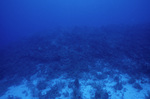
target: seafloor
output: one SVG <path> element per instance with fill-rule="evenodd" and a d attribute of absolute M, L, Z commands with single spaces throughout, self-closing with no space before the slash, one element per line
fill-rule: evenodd
<path fill-rule="evenodd" d="M 13 42 L 11 44 L 1 48 L 0 53 L 0 99 L 150 99 L 150 25 L 136 25 L 134 26 L 110 26 L 97 28 L 93 27 L 77 27 L 70 29 L 57 29 L 44 32 L 37 33 L 29 37 L 23 39 L 19 41 Z"/>

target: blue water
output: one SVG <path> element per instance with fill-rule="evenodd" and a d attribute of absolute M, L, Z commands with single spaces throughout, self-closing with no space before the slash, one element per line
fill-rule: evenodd
<path fill-rule="evenodd" d="M 118 95 L 116 99 L 134 99 L 125 92 L 124 86 L 128 84 L 132 85 L 134 89 L 138 90 L 138 92 L 144 96 L 134 98 L 137 99 L 149 99 L 150 95 L 149 90 L 145 90 L 143 86 L 150 85 L 150 8 L 150 0 L 1 0 L 0 3 L 0 99 L 1 99 L 4 94 L 8 99 L 32 99 L 30 96 L 28 91 L 23 91 L 23 94 L 28 93 L 25 97 L 18 96 L 14 93 L 7 94 L 8 90 L 11 86 L 17 86 L 21 84 L 24 79 L 25 79 L 33 97 L 41 99 L 54 99 L 61 96 L 59 91 L 64 88 L 65 85 L 70 86 L 69 88 L 73 90 L 72 93 L 66 93 L 62 94 L 67 98 L 62 97 L 59 99 L 114 99 L 113 94 L 106 89 L 107 85 L 104 86 L 96 85 L 96 83 L 91 83 L 92 88 L 95 88 L 96 91 L 90 91 L 95 94 L 89 98 L 89 94 L 83 95 L 84 92 L 82 92 L 83 84 L 82 82 L 88 79 L 95 81 L 113 80 L 117 83 L 113 87 L 114 90 L 122 93 L 122 95 Z M 59 77 L 63 76 L 66 82 L 62 88 L 62 84 L 55 86 L 49 86 L 49 81 L 59 78 Z M 124 82 L 121 75 L 128 75 L 129 77 L 128 81 Z M 44 80 L 39 80 L 37 85 L 32 84 L 31 82 L 40 78 L 44 78 Z M 42 90 L 48 88 L 51 87 L 52 90 L 48 90 L 46 94 L 42 95 Z M 101 91 L 95 86 L 100 86 Z M 85 74 L 94 77 L 88 76 L 85 77 Z M 67 79 L 73 79 L 70 81 Z M 45 82 L 47 83 L 40 83 Z"/>
<path fill-rule="evenodd" d="M 1 39 L 5 40 L 6 39 L 14 39 L 19 38 L 18 37 L 37 32 L 47 30 L 51 28 L 58 27 L 64 27 L 85 26 L 94 26 L 98 27 L 102 25 L 115 24 L 128 24 L 128 25 L 132 24 L 149 23 L 150 21 L 150 6 L 149 8 L 150 1 L 148 0 L 141 1 L 141 0 L 132 1 L 130 0 L 121 0 L 123 1 L 115 0 L 106 0 L 108 1 L 102 0 L 60 0 L 56 1 L 52 0 L 43 0 L 45 1 L 37 0 L 10 0 L 12 1 L 1 0 L 0 3 L 0 23 L 1 35 Z"/>

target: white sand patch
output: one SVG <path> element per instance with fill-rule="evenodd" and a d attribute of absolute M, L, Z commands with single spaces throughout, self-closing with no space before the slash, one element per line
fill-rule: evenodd
<path fill-rule="evenodd" d="M 61 86 L 62 83 L 64 83 L 64 88 L 60 90 L 59 89 L 59 93 L 62 95 L 60 97 L 56 97 L 56 99 L 70 99 L 71 97 L 71 95 L 73 91 L 72 89 L 68 87 L 68 85 L 69 83 L 75 81 L 71 79 L 65 79 L 64 76 L 61 76 L 61 77 L 48 81 L 47 80 L 47 84 L 50 85 L 45 89 L 41 91 L 42 96 L 43 95 L 46 95 L 48 91 L 50 91 L 52 86 L 56 86 L 55 85 Z"/>
<path fill-rule="evenodd" d="M 109 78 L 105 79 L 106 83 L 105 82 L 105 87 L 104 89 L 108 91 L 106 92 L 109 92 L 111 96 L 110 95 L 111 99 L 122 99 L 120 98 L 127 99 L 145 99 L 145 95 L 146 95 L 149 90 L 150 92 L 150 84 L 148 83 L 139 83 L 142 81 L 136 81 L 143 89 L 141 90 L 135 89 L 132 84 L 128 84 L 127 82 L 130 78 L 129 76 L 125 74 L 124 76 L 124 74 L 120 74 L 120 82 L 125 82 L 127 83 L 123 83 L 123 87 L 122 90 L 115 90 L 113 87 L 116 83 L 113 79 Z"/>
<path fill-rule="evenodd" d="M 85 85 L 82 85 L 80 88 L 82 89 L 80 90 L 82 94 L 82 98 L 85 99 L 92 99 L 90 98 L 94 97 L 95 93 L 95 89 L 90 85 L 85 86 L 87 85 Z"/>
<path fill-rule="evenodd" d="M 139 91 L 133 87 L 133 85 L 127 83 L 130 78 L 127 74 L 121 74 L 119 75 L 120 81 L 118 82 L 126 82 L 122 84 L 124 85 L 123 86 L 122 90 L 115 90 L 114 87 L 115 86 L 117 82 L 114 81 L 114 79 L 109 77 L 103 80 L 99 80 L 94 77 L 91 75 L 89 75 L 90 79 L 89 80 L 87 76 L 86 80 L 85 78 L 79 80 L 80 86 L 80 91 L 83 99 L 90 99 L 94 97 L 96 89 L 92 86 L 97 85 L 102 85 L 102 88 L 108 92 L 110 96 L 110 99 L 144 99 L 146 94 L 147 94 L 148 91 L 150 91 L 150 84 L 146 83 L 139 83 L 140 82 L 142 81 L 136 81 L 141 85 L 143 89 L 144 90 Z M 68 89 L 66 86 L 61 92 L 61 93 L 65 93 L 70 91 L 69 95 L 70 94 L 72 93 L 72 89 Z M 60 95 L 62 96 L 58 98 L 61 99 L 69 99 L 71 98 L 65 97 L 63 96 L 65 95 Z M 60 81 L 64 81 L 67 82 L 66 78 L 65 80 L 59 79 L 61 80 L 56 79 L 58 80 L 55 80 L 56 82 L 62 80 Z M 72 82 L 75 80 L 71 80 L 68 82 Z"/>
<path fill-rule="evenodd" d="M 71 99 L 72 95 L 71 97 L 73 90 L 74 89 L 68 88 L 68 86 L 64 86 L 66 87 L 64 88 L 60 91 L 61 96 L 55 99 Z"/>
<path fill-rule="evenodd" d="M 97 88 L 101 87 L 104 91 L 108 92 L 110 99 L 144 99 L 147 94 L 148 91 L 150 91 L 150 85 L 148 82 L 148 79 L 136 80 L 136 84 L 137 82 L 143 89 L 141 90 L 135 89 L 132 84 L 127 83 L 130 78 L 128 75 L 124 74 L 117 74 L 117 75 L 119 78 L 119 82 L 124 82 L 126 83 L 122 83 L 123 88 L 120 90 L 115 90 L 114 87 L 117 83 L 118 82 L 114 81 L 114 78 L 108 77 L 105 79 L 100 80 L 98 79 L 94 76 L 88 73 L 87 75 L 85 74 L 83 74 L 83 78 L 78 79 L 79 81 L 80 86 L 79 90 L 83 99 L 91 99 L 95 97 L 95 93 L 97 89 Z M 7 99 L 8 97 L 15 98 L 15 97 L 19 97 L 22 99 L 38 99 L 38 95 L 37 94 L 37 98 L 33 97 L 31 93 L 33 88 L 39 90 L 36 88 L 38 83 L 41 81 L 46 81 L 46 82 L 48 85 L 45 89 L 41 90 L 40 91 L 42 95 L 46 95 L 48 91 L 50 91 L 52 87 L 56 85 L 57 87 L 61 87 L 58 90 L 61 95 L 60 97 L 56 97 L 56 99 L 71 99 L 73 96 L 73 88 L 75 79 L 65 78 L 65 76 L 60 76 L 59 78 L 47 80 L 43 77 L 37 77 L 37 75 L 35 75 L 31 77 L 31 81 L 29 82 L 24 80 L 22 84 L 17 86 L 13 86 L 9 87 L 8 91 L 2 96 L 1 95 L 0 99 Z M 27 86 L 28 83 L 32 83 L 32 87 L 34 87 L 29 89 Z M 67 86 L 70 84 L 72 84 L 71 88 Z M 96 72 L 99 74 L 101 74 L 101 72 Z M 145 83 L 146 81 L 147 83 Z M 38 90 L 37 92 L 39 92 Z"/>
<path fill-rule="evenodd" d="M 128 85 L 123 86 L 126 88 L 126 92 L 124 92 L 124 99 L 144 99 L 145 94 L 144 94 L 142 90 L 140 92 L 136 90 L 138 89 L 133 88 L 132 85 L 126 84 Z"/>
<path fill-rule="evenodd" d="M 115 91 L 113 87 L 116 83 L 117 82 L 115 82 L 111 79 L 107 79 L 107 83 L 105 83 L 105 87 L 102 89 L 105 89 L 109 94 L 111 98 L 112 99 L 121 99 L 121 92 L 119 91 Z"/>
<path fill-rule="evenodd" d="M 126 92 L 124 92 L 124 99 L 145 99 L 145 95 L 146 95 L 149 90 L 150 92 L 150 84 L 148 83 L 141 83 L 141 81 L 140 80 L 136 80 L 136 81 L 142 88 L 142 90 L 135 89 L 133 86 L 134 85 L 128 84 L 124 85 L 125 89 L 126 87 Z M 146 80 L 148 79 L 146 78 L 142 78 Z"/>
<path fill-rule="evenodd" d="M 26 82 L 22 83 L 22 84 L 17 86 L 13 86 L 9 87 L 7 92 L 2 96 L 1 95 L 0 99 L 7 99 L 9 97 L 14 99 L 20 97 L 18 98 L 25 99 L 35 99 L 37 98 L 33 98 L 31 92 L 26 85 Z"/>

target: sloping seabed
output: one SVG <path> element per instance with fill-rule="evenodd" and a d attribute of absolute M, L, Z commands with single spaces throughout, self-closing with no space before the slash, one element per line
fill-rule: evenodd
<path fill-rule="evenodd" d="M 71 29 L 67 30 L 59 29 L 42 34 L 43 33 L 38 33 L 29 38 L 27 38 L 12 44 L 11 45 L 1 49 L 0 54 L 0 99 L 150 99 L 150 38 L 150 25 L 137 25 L 135 26 L 112 26 L 96 28 L 88 27 L 84 27 L 82 28 L 78 27 Z"/>

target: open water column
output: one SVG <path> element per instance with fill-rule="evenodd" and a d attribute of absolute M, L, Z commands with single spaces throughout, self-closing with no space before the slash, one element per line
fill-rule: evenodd
<path fill-rule="evenodd" d="M 0 0 L 0 99 L 150 99 L 150 5 L 150 0 Z"/>

